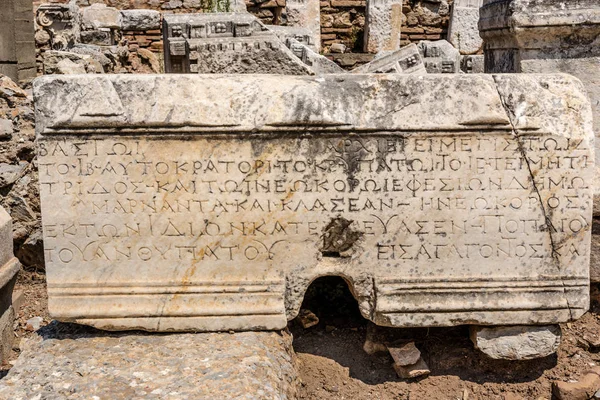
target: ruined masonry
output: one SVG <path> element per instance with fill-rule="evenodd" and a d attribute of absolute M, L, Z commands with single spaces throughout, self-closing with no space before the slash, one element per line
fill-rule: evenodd
<path fill-rule="evenodd" d="M 514 73 L 552 73 L 561 72 L 574 75 L 584 83 L 591 100 L 594 113 L 594 127 L 597 137 L 600 136 L 600 9 L 596 0 L 484 0 L 479 25 L 480 32 L 485 41 L 486 72 L 495 73 L 507 72 Z M 600 164 L 600 141 L 596 140 L 596 164 Z M 597 196 L 600 192 L 600 182 L 596 182 Z"/>
<path fill-rule="evenodd" d="M 337 274 L 348 282 L 364 317 L 380 325 L 399 327 L 470 325 L 554 324 L 579 318 L 589 307 L 588 274 L 592 209 L 593 147 L 592 113 L 583 85 L 567 75 L 363 75 L 285 76 L 114 75 L 46 76 L 34 82 L 42 208 L 50 313 L 54 318 L 112 330 L 185 331 L 278 330 L 297 315 L 307 286 L 317 277 Z"/>
<path fill-rule="evenodd" d="M 14 339 L 14 334 L 13 325 L 15 317 L 15 311 L 12 305 L 12 298 L 13 290 L 20 268 L 20 264 L 13 254 L 12 225 L 11 216 L 0 206 L 0 363 L 3 363 L 10 353 Z"/>
<path fill-rule="evenodd" d="M 3 0 L 1 7 L 0 18 L 0 73 L 8 76 L 16 82 L 24 82 L 32 80 L 36 75 L 35 45 L 34 38 L 34 30 L 32 2 L 27 0 Z"/>
<path fill-rule="evenodd" d="M 267 29 L 260 21 L 250 14 L 215 13 L 213 14 L 194 14 L 164 15 L 163 28 L 165 71 L 169 73 L 198 73 L 202 74 L 217 73 L 266 73 L 300 75 L 312 75 L 313 70 L 289 49 L 276 33 Z M 325 58 L 316 54 L 314 55 L 328 62 Z"/>
<path fill-rule="evenodd" d="M 400 48 L 401 29 L 402 19 L 402 0 L 370 0 L 366 2 L 366 18 L 364 32 L 364 51 L 367 53 L 377 53 L 383 51 L 394 51 Z"/>

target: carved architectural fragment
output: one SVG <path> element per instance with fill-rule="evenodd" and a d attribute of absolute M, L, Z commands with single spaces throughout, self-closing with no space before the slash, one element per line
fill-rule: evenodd
<path fill-rule="evenodd" d="M 368 53 L 377 53 L 383 51 L 394 51 L 400 48 L 401 29 L 402 21 L 402 0 L 370 0 L 366 2 L 366 18 L 364 32 L 364 51 Z"/>
<path fill-rule="evenodd" d="M 13 325 L 14 325 L 15 311 L 12 305 L 12 300 L 13 288 L 15 284 L 20 267 L 20 264 L 13 254 L 13 248 L 12 225 L 11 218 L 4 208 L 0 207 L 0 363 L 4 363 L 11 351 L 15 336 Z"/>
<path fill-rule="evenodd" d="M 411 44 L 394 52 L 377 58 L 370 62 L 352 70 L 353 73 L 393 73 L 416 74 L 427 74 L 420 52 L 415 44 Z"/>
<path fill-rule="evenodd" d="M 422 56 L 426 71 L 429 73 L 456 73 L 460 72 L 461 58 L 459 51 L 446 40 L 440 40 L 438 41 L 420 41 L 417 47 Z"/>
<path fill-rule="evenodd" d="M 592 112 L 582 84 L 568 75 L 343 75 L 310 77 L 280 76 L 113 75 L 45 76 L 34 83 L 42 207 L 50 312 L 54 318 L 115 330 L 190 331 L 281 329 L 298 313 L 305 290 L 315 278 L 326 275 L 342 276 L 349 284 L 363 316 L 380 325 L 400 327 L 416 326 L 554 324 L 578 318 L 588 309 L 593 163 Z"/>
<path fill-rule="evenodd" d="M 166 14 L 163 19 L 163 28 L 165 71 L 172 73 L 270 73 L 300 75 L 314 74 L 312 70 L 300 59 L 272 32 L 265 27 L 260 21 L 250 14 L 230 13 L 216 13 L 212 14 Z"/>
<path fill-rule="evenodd" d="M 0 74 L 6 75 L 16 82 L 23 81 L 29 81 L 36 77 L 36 69 L 33 12 L 31 1 L 25 0 L 4 0 L 0 8 Z"/>
<path fill-rule="evenodd" d="M 289 26 L 304 28 L 309 31 L 316 50 L 314 51 L 319 52 L 321 45 L 321 33 L 320 0 L 286 0 L 285 7 Z"/>
<path fill-rule="evenodd" d="M 479 10 L 483 0 L 455 0 L 452 6 L 452 10 L 448 32 L 448 41 L 464 55 L 476 54 L 482 50 L 483 42 L 478 30 Z"/>

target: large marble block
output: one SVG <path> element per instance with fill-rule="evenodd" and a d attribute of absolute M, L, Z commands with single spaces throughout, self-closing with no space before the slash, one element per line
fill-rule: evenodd
<path fill-rule="evenodd" d="M 297 314 L 308 285 L 319 276 L 336 275 L 346 279 L 364 317 L 381 325 L 401 327 L 416 326 L 553 324 L 578 318 L 587 310 L 594 151 L 591 108 L 581 82 L 567 75 L 343 75 L 318 76 L 216 75 L 164 75 L 44 76 L 34 83 L 39 170 L 50 314 L 55 318 L 113 330 L 198 331 L 280 329 Z"/>

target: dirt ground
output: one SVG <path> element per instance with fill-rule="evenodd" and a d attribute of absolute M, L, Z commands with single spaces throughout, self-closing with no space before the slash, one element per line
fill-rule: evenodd
<path fill-rule="evenodd" d="M 379 334 L 394 340 L 413 339 L 431 370 L 430 376 L 414 380 L 403 380 L 397 377 L 392 367 L 392 358 L 385 353 L 369 355 L 362 349 L 370 324 L 360 317 L 354 301 L 344 285 L 332 280 L 308 293 L 304 305 L 318 315 L 320 321 L 318 325 L 304 330 L 296 321 L 290 323 L 290 330 L 294 336 L 294 347 L 297 353 L 301 384 L 299 398 L 312 400 L 373 399 L 397 400 L 406 399 L 449 399 L 456 400 L 491 399 L 551 399 L 551 383 L 556 380 L 578 380 L 588 368 L 600 363 L 600 288 L 596 285 L 592 287 L 592 310 L 578 321 L 562 325 L 563 339 L 558 354 L 541 359 L 521 362 L 497 361 L 488 358 L 473 348 L 466 327 L 425 329 L 378 329 Z M 36 272 L 22 272 L 14 290 L 23 292 L 24 298 L 17 317 L 15 346 L 10 360 L 0 369 L 0 378 L 5 375 L 19 355 L 19 342 L 33 333 L 26 321 L 33 317 L 43 317 L 43 326 L 51 321 L 48 315 L 44 275 Z"/>

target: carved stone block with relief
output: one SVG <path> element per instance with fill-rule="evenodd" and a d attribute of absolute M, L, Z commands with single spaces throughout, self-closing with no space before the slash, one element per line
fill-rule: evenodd
<path fill-rule="evenodd" d="M 362 75 L 346 74 L 315 77 L 224 75 L 162 75 L 44 76 L 35 82 L 39 172 L 50 313 L 55 318 L 112 330 L 195 331 L 282 329 L 298 312 L 306 289 L 314 279 L 327 275 L 341 276 L 347 281 L 364 317 L 380 325 L 400 327 L 475 325 L 554 324 L 578 318 L 589 308 L 588 276 L 594 147 L 590 103 L 580 82 L 566 75 Z"/>

